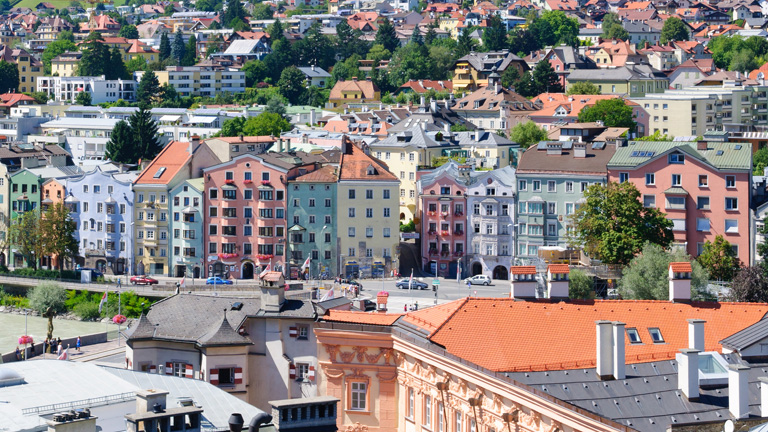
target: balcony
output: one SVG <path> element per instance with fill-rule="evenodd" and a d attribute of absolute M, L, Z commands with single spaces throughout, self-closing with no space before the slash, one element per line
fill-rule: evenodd
<path fill-rule="evenodd" d="M 86 257 L 95 256 L 106 256 L 106 250 L 102 248 L 103 249 L 85 249 L 85 255 Z"/>

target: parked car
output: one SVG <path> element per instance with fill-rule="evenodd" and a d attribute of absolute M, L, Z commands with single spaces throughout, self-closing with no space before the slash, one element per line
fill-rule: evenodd
<path fill-rule="evenodd" d="M 91 268 L 80 268 L 79 271 L 88 270 L 92 271 L 91 272 L 91 276 L 92 280 L 95 280 L 99 278 L 103 277 L 103 273 L 95 269 Z"/>
<path fill-rule="evenodd" d="M 135 285 L 139 284 L 144 285 L 154 285 L 160 283 L 156 279 L 149 277 L 145 275 L 141 275 L 139 276 L 135 276 L 131 277 L 130 282 L 131 284 Z"/>
<path fill-rule="evenodd" d="M 482 285 L 487 286 L 491 284 L 491 279 L 489 276 L 483 275 L 476 275 L 474 276 L 463 280 L 466 285 L 468 283 L 472 285 Z"/>
<path fill-rule="evenodd" d="M 428 284 L 414 279 L 411 288 L 416 289 L 423 290 L 428 289 Z M 399 289 L 409 289 L 409 277 L 401 280 L 396 283 L 396 287 Z"/>
<path fill-rule="evenodd" d="M 369 311 L 373 311 L 377 309 L 377 307 L 376 303 L 370 300 L 366 299 L 362 301 L 362 309 L 367 312 Z"/>
<path fill-rule="evenodd" d="M 206 280 L 206 284 L 209 285 L 230 285 L 234 283 L 230 280 L 226 279 L 222 279 L 221 277 L 215 276 L 214 277 L 210 277 Z"/>

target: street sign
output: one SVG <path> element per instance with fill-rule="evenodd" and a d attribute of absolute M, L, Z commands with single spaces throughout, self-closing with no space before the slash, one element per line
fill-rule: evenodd
<path fill-rule="evenodd" d="M 434 280 L 433 278 L 432 284 L 435 285 L 439 285 L 440 283 L 439 279 L 435 278 Z"/>

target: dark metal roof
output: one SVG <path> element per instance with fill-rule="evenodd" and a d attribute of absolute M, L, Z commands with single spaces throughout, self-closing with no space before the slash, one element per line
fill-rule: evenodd
<path fill-rule="evenodd" d="M 768 320 L 764 319 L 718 342 L 725 347 L 735 350 L 742 350 L 768 337 Z"/>

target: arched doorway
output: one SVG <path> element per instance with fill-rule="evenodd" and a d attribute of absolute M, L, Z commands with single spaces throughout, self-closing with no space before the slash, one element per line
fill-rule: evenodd
<path fill-rule="evenodd" d="M 144 275 L 145 273 L 145 266 L 143 262 L 139 262 L 138 266 L 137 267 L 137 275 Z"/>
<path fill-rule="evenodd" d="M 245 262 L 242 266 L 242 279 L 253 279 L 254 275 L 254 267 L 253 263 L 249 262 Z"/>
<path fill-rule="evenodd" d="M 186 272 L 186 266 L 184 265 L 176 265 L 175 270 L 175 277 L 176 277 L 180 278 L 185 276 Z"/>
<path fill-rule="evenodd" d="M 471 267 L 472 272 L 472 276 L 479 275 L 477 274 L 482 274 L 482 267 L 481 263 L 477 262 L 476 262 L 472 264 L 472 269 Z"/>
<path fill-rule="evenodd" d="M 97 270 L 103 274 L 104 272 L 105 274 L 106 266 L 106 261 L 102 259 L 100 259 L 96 261 L 96 270 Z"/>
<path fill-rule="evenodd" d="M 492 278 L 494 279 L 503 280 L 509 280 L 507 268 L 503 266 L 496 266 L 493 270 Z"/>
<path fill-rule="evenodd" d="M 217 262 L 213 264 L 213 274 L 210 276 L 219 276 L 223 278 L 227 276 L 223 273 L 225 273 L 227 268 L 222 262 Z"/>
<path fill-rule="evenodd" d="M 195 266 L 193 272 L 194 278 L 200 278 L 201 272 L 201 271 L 200 267 Z"/>

